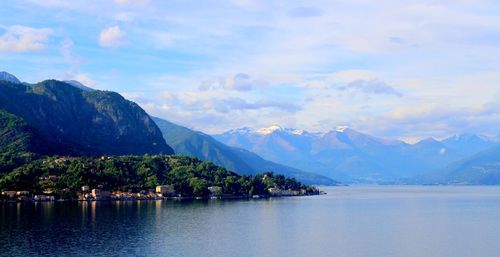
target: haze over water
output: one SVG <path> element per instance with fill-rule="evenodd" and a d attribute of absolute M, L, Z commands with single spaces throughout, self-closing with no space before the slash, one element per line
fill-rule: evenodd
<path fill-rule="evenodd" d="M 180 202 L 174 201 L 47 203 L 31 204 L 0 204 L 0 256 L 30 256 L 34 255 L 105 256 L 149 255 L 164 256 L 297 256 L 422 257 L 439 256 L 443 257 L 498 256 L 500 249 L 500 187 L 468 187 L 380 186 L 374 187 L 355 186 L 351 187 L 323 188 L 329 194 L 324 196 L 298 197 L 251 200 L 217 200 Z"/>

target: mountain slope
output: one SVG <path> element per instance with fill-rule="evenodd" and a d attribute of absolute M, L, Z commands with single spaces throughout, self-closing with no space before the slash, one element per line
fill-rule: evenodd
<path fill-rule="evenodd" d="M 418 174 L 422 174 L 432 170 L 443 168 L 451 162 L 458 160 L 466 156 L 453 151 L 455 150 L 448 147 L 444 144 L 432 138 L 428 138 L 420 141 L 415 144 L 405 146 L 402 151 L 403 154 L 394 156 L 394 158 L 404 161 L 403 165 L 409 166 L 405 169 L 412 169 L 416 171 L 408 174 L 410 177 Z M 402 166 L 403 169 L 406 166 Z"/>
<path fill-rule="evenodd" d="M 300 181 L 306 184 L 327 185 L 341 185 L 341 183 L 329 177 L 314 173 L 310 172 L 306 172 L 302 170 L 291 167 L 266 160 L 254 153 L 243 149 L 235 148 L 234 150 L 238 155 L 242 159 L 249 164 L 252 168 L 254 172 L 247 174 L 250 175 L 257 173 L 262 173 L 265 171 L 271 171 L 275 173 L 284 174 L 291 177 L 295 178 Z"/>
<path fill-rule="evenodd" d="M 32 152 L 49 152 L 52 145 L 45 142 L 40 138 L 35 129 L 30 126 L 21 118 L 1 110 L 0 111 L 0 175 L 10 171 L 14 168 L 36 158 L 36 154 Z"/>
<path fill-rule="evenodd" d="M 304 169 L 333 178 L 352 183 L 395 183 L 399 178 L 411 177 L 444 167 L 448 164 L 466 156 L 433 139 L 424 140 L 413 145 L 397 140 L 380 139 L 343 126 L 338 127 L 326 133 L 312 133 L 301 130 L 281 128 L 275 125 L 269 128 L 254 130 L 246 128 L 233 130 L 213 136 L 218 140 L 231 146 L 243 148 L 256 153 L 272 161 L 279 163 L 285 163 L 299 169 Z"/>
<path fill-rule="evenodd" d="M 41 154 L 56 153 L 68 155 L 99 155 L 104 154 L 113 155 L 136 154 L 172 154 L 173 150 L 166 144 L 159 129 L 146 113 L 136 104 L 125 99 L 117 93 L 94 90 L 87 92 L 63 82 L 52 80 L 47 80 L 31 86 L 0 81 L 0 109 L 21 118 L 35 130 L 38 136 L 32 140 L 42 141 L 46 144 L 51 146 L 51 149 L 39 149 Z"/>
<path fill-rule="evenodd" d="M 447 147 L 465 156 L 472 155 L 479 152 L 487 149 L 493 146 L 495 142 L 487 137 L 473 134 L 458 134 L 445 139 L 446 140 L 440 141 Z"/>
<path fill-rule="evenodd" d="M 3 71 L 1 71 L 0 74 L 0 81 L 5 81 L 17 84 L 20 84 L 21 82 L 18 78 L 11 74 Z"/>
<path fill-rule="evenodd" d="M 197 157 L 202 160 L 210 161 L 216 164 L 238 173 L 248 175 L 270 171 L 294 177 L 307 184 L 335 185 L 339 183 L 324 176 L 306 172 L 265 160 L 259 156 L 247 150 L 228 146 L 218 141 L 206 134 L 188 129 L 165 120 L 157 118 L 152 118 L 156 123 L 162 132 L 167 143 L 172 146 L 177 154 Z"/>
<path fill-rule="evenodd" d="M 92 91 L 95 90 L 91 88 L 84 85 L 78 81 L 74 80 L 68 80 L 64 81 L 64 82 L 69 84 L 84 91 Z"/>
<path fill-rule="evenodd" d="M 449 165 L 444 169 L 427 174 L 417 179 L 426 183 L 453 184 L 479 184 L 500 185 L 500 144 L 495 145 L 495 146 L 469 157 L 453 163 Z"/>
<path fill-rule="evenodd" d="M 34 150 L 32 145 L 34 134 L 34 130 L 22 119 L 14 115 L 8 113 L 4 111 L 0 110 L 0 147 L 1 145 L 0 152 L 3 153 L 13 153 L 17 152 L 30 151 Z"/>
<path fill-rule="evenodd" d="M 217 141 L 208 135 L 183 127 L 162 119 L 153 117 L 153 120 L 158 126 L 162 132 L 165 140 L 174 149 L 177 154 L 196 157 L 202 160 L 206 160 L 225 167 L 230 170 L 238 171 L 244 174 L 249 173 L 254 170 L 250 166 L 240 159 L 240 157 L 232 151 L 233 149 Z"/>

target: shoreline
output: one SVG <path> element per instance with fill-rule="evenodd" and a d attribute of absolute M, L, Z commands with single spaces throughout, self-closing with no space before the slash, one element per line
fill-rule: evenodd
<path fill-rule="evenodd" d="M 278 198 L 295 197 L 314 196 L 323 194 L 307 194 L 303 195 L 265 195 L 243 196 L 223 196 L 201 197 L 166 197 L 150 198 L 122 199 L 88 199 L 84 200 L 80 199 L 68 199 L 46 200 L 36 200 L 32 199 L 20 200 L 0 200 L 0 204 L 6 204 L 29 203 L 45 203 L 68 202 L 127 202 L 150 201 L 181 201 L 204 200 L 230 200 L 251 199 L 255 200 L 262 199 Z"/>

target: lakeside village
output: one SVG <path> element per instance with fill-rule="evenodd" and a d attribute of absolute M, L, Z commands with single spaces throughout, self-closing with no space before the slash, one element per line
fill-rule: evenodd
<path fill-rule="evenodd" d="M 283 190 L 277 187 L 268 188 L 268 194 L 264 195 L 251 195 L 253 196 L 223 194 L 221 186 L 211 186 L 207 188 L 209 193 L 208 197 L 201 197 L 183 196 L 176 192 L 173 185 L 158 185 L 155 189 L 141 190 L 137 192 L 110 191 L 104 190 L 101 185 L 96 188 L 91 188 L 88 186 L 82 186 L 80 191 L 76 192 L 77 199 L 63 198 L 57 198 L 51 189 L 44 190 L 42 194 L 33 194 L 29 191 L 25 190 L 13 191 L 2 191 L 1 194 L 0 202 L 35 202 L 58 201 L 121 201 L 148 200 L 161 200 L 172 199 L 176 200 L 191 199 L 233 199 L 254 198 L 277 197 L 300 196 L 326 194 L 326 193 L 313 186 L 311 192 L 305 189 L 295 190 Z M 51 175 L 47 178 L 39 178 L 42 180 L 58 181 L 58 176 Z M 68 188 L 66 193 L 71 193 Z"/>
<path fill-rule="evenodd" d="M 271 172 L 249 176 L 241 176 L 209 162 L 203 162 L 194 158 L 182 156 L 155 156 L 143 155 L 145 156 L 89 157 L 48 157 L 33 161 L 28 165 L 21 166 L 6 174 L 0 180 L 0 185 L 3 190 L 0 195 L 0 202 L 74 201 L 127 200 L 198 199 L 227 199 L 317 195 L 321 193 L 317 187 L 304 185 L 293 178 L 287 178 L 282 175 L 276 175 Z"/>

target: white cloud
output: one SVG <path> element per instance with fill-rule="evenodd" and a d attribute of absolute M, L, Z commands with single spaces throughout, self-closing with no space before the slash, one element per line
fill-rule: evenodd
<path fill-rule="evenodd" d="M 77 74 L 71 78 L 68 79 L 73 80 L 75 80 L 83 84 L 83 85 L 91 87 L 95 85 L 96 83 L 95 81 L 90 78 L 88 74 Z"/>
<path fill-rule="evenodd" d="M 200 91 L 215 90 L 221 90 L 219 89 L 237 91 L 241 92 L 250 91 L 269 84 L 265 80 L 254 79 L 249 75 L 245 73 L 238 73 L 233 76 L 225 78 L 211 79 L 203 80 L 200 84 L 198 88 Z"/>
<path fill-rule="evenodd" d="M 318 17 L 322 15 L 322 11 L 319 9 L 311 7 L 302 6 L 300 7 L 296 7 L 290 10 L 289 13 L 290 16 L 298 18 L 307 18 Z"/>
<path fill-rule="evenodd" d="M 67 8 L 72 9 L 81 4 L 76 1 L 58 0 L 27 0 L 27 2 L 33 3 L 33 4 L 45 7 L 52 8 L 56 7 L 59 8 Z"/>
<path fill-rule="evenodd" d="M 341 70 L 343 71 L 338 71 L 330 75 L 331 78 L 336 82 L 343 83 L 347 83 L 351 82 L 355 80 L 369 80 L 376 79 L 381 76 L 380 75 L 379 73 L 374 71 L 368 70 Z"/>
<path fill-rule="evenodd" d="M 228 113 L 232 111 L 257 110 L 267 108 L 272 108 L 286 112 L 290 113 L 294 113 L 300 110 L 302 108 L 296 104 L 288 102 L 283 101 L 269 100 L 259 100 L 255 102 L 249 102 L 241 98 L 235 97 L 223 99 L 213 99 L 211 103 L 216 111 L 220 113 Z"/>
<path fill-rule="evenodd" d="M 90 75 L 85 73 L 81 73 L 80 69 L 81 61 L 81 57 L 77 56 L 74 52 L 73 47 L 74 49 L 74 43 L 71 39 L 67 38 L 61 42 L 59 50 L 64 59 L 68 63 L 68 67 L 64 75 L 64 80 L 74 80 L 78 81 L 84 85 L 90 87 L 95 86 L 96 82 L 90 78 Z"/>
<path fill-rule="evenodd" d="M 255 9 L 260 10 L 258 9 L 263 9 L 266 5 L 267 2 L 271 2 L 272 1 L 254 0 L 230 0 L 231 3 L 237 6 L 242 8 Z"/>
<path fill-rule="evenodd" d="M 123 22 L 128 22 L 133 21 L 136 17 L 136 15 L 134 13 L 130 12 L 121 12 L 116 14 L 115 13 L 114 18 L 115 20 Z"/>
<path fill-rule="evenodd" d="M 30 24 L 37 24 L 35 12 L 46 17 L 48 24 L 61 24 L 67 32 L 76 25 L 77 29 L 66 34 L 77 44 L 85 42 L 85 64 L 72 52 L 70 43 L 61 45 L 61 53 L 69 64 L 72 78 L 82 74 L 90 74 L 109 89 L 119 91 L 141 91 L 137 99 L 149 111 L 204 131 L 221 130 L 248 125 L 259 127 L 276 121 L 284 126 L 292 123 L 307 130 L 325 130 L 344 123 L 366 132 L 386 136 L 414 137 L 418 134 L 430 136 L 456 132 L 462 129 L 472 132 L 491 133 L 499 130 L 498 114 L 486 115 L 477 110 L 487 102 L 498 102 L 500 78 L 500 25 L 500 4 L 492 0 L 448 0 L 370 1 L 366 0 L 314 1 L 299 0 L 293 1 L 240 0 L 220 1 L 135 1 L 131 0 L 91 1 L 31 0 L 51 9 L 29 6 L 31 13 L 17 8 L 19 19 L 31 18 Z M 113 58 L 103 57 L 108 53 L 86 43 L 85 39 L 95 34 L 95 29 L 111 25 L 120 25 L 104 29 L 98 43 L 105 47 L 116 47 L 132 41 L 124 52 L 120 49 L 112 52 Z M 269 106 L 285 106 L 282 102 L 291 102 L 301 107 L 293 111 Z M 120 76 L 106 76 L 106 68 L 115 68 Z M 435 106 L 444 102 L 449 106 Z M 157 77 L 164 72 L 166 76 Z"/>
<path fill-rule="evenodd" d="M 403 94 L 390 85 L 382 81 L 377 79 L 371 80 L 355 80 L 345 85 L 336 85 L 333 87 L 341 91 L 352 90 L 359 91 L 368 94 L 379 94 L 392 95 L 397 96 L 402 98 Z"/>
<path fill-rule="evenodd" d="M 410 139 L 414 140 L 429 137 L 443 138 L 456 133 L 480 133 L 492 136 L 498 134 L 498 124 L 500 124 L 500 105 L 496 103 L 489 103 L 482 105 L 465 107 L 449 106 L 445 101 L 441 103 L 429 104 L 415 108 L 415 106 L 399 107 L 385 114 L 379 115 L 363 116 L 356 119 L 351 119 L 350 124 L 354 127 L 384 137 L 394 137 L 397 135 L 403 139 Z"/>
<path fill-rule="evenodd" d="M 71 39 L 67 38 L 60 43 L 59 51 L 65 60 L 68 64 L 69 65 L 65 73 L 65 79 L 74 79 L 74 75 L 75 73 L 79 73 L 80 67 L 80 62 L 81 64 L 80 58 L 73 53 L 74 42 Z"/>
<path fill-rule="evenodd" d="M 109 27 L 102 30 L 99 37 L 99 44 L 104 47 L 118 47 L 123 45 L 126 44 L 127 40 L 126 34 L 125 32 L 121 30 L 119 26 L 111 26 L 113 27 Z"/>
<path fill-rule="evenodd" d="M 238 73 L 231 79 L 226 80 L 224 87 L 226 89 L 241 91 L 247 91 L 252 90 L 252 86 L 253 87 L 251 78 L 248 74 L 242 73 Z"/>
<path fill-rule="evenodd" d="M 143 6 L 149 4 L 149 0 L 114 0 L 115 3 L 119 5 L 131 5 L 138 6 L 136 5 Z"/>
<path fill-rule="evenodd" d="M 19 25 L 15 25 L 6 28 L 6 32 L 0 37 L 0 52 L 24 52 L 37 51 L 45 48 L 47 44 L 50 34 L 52 34 L 52 29 L 46 28 L 33 28 Z"/>
<path fill-rule="evenodd" d="M 159 49 L 163 49 L 175 47 L 177 42 L 182 42 L 183 41 L 185 42 L 190 38 L 186 36 L 181 34 L 175 34 L 167 32 L 161 31 L 150 31 L 152 32 L 148 32 L 144 33 L 146 38 L 147 37 L 152 41 L 152 45 L 156 48 Z"/>

